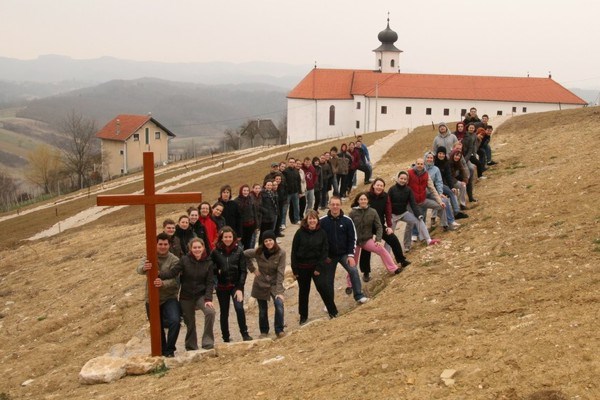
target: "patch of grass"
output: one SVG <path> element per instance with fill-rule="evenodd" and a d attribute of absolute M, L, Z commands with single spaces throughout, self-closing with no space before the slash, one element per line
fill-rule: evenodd
<path fill-rule="evenodd" d="M 556 156 L 551 156 L 550 159 L 555 159 L 559 157 Z"/>
<path fill-rule="evenodd" d="M 596 244 L 600 244 L 600 238 L 595 238 L 597 239 L 594 239 L 593 243 Z"/>
<path fill-rule="evenodd" d="M 3 392 L 1 393 L 0 394 L 0 400 L 9 400 L 11 399 L 9 395 L 7 393 Z"/>
<path fill-rule="evenodd" d="M 37 319 L 37 321 L 42 321 L 48 318 L 47 317 L 46 315 L 41 315 L 43 316 L 38 316 Z"/>
<path fill-rule="evenodd" d="M 529 189 L 533 187 L 533 184 L 530 184 L 528 185 L 524 188 Z"/>
<path fill-rule="evenodd" d="M 153 371 L 152 374 L 154 376 L 161 378 L 165 376 L 169 370 L 169 368 L 164 364 L 161 366 L 160 366 Z"/>
<path fill-rule="evenodd" d="M 552 223 L 551 224 L 552 227 L 557 227 L 563 225 L 565 221 L 557 220 L 559 221 L 556 221 Z"/>

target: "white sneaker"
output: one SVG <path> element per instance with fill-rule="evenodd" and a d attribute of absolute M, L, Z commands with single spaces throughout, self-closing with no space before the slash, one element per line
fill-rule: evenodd
<path fill-rule="evenodd" d="M 276 243 L 281 244 L 282 242 L 280 238 L 276 238 Z"/>
<path fill-rule="evenodd" d="M 363 296 L 363 297 L 357 300 L 358 303 L 363 304 L 367 303 L 370 299 L 366 297 Z"/>
<path fill-rule="evenodd" d="M 487 179 L 487 176 L 482 176 L 477 179 L 483 179 L 481 180 L 486 179 Z"/>
<path fill-rule="evenodd" d="M 416 235 L 412 235 L 411 241 L 412 240 L 414 242 L 418 241 L 417 240 L 417 236 Z"/>
<path fill-rule="evenodd" d="M 454 222 L 450 225 L 454 227 L 458 227 L 462 224 L 459 224 L 459 223 L 455 221 L 456 222 Z"/>
<path fill-rule="evenodd" d="M 323 307 L 323 312 L 327 314 L 328 314 L 328 311 L 326 306 Z"/>
<path fill-rule="evenodd" d="M 286 228 L 286 226 L 282 224 L 280 227 L 280 231 L 284 231 Z"/>

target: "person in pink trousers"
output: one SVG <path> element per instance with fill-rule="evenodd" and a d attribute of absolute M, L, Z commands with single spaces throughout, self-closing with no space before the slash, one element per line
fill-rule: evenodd
<path fill-rule="evenodd" d="M 361 248 L 379 255 L 387 270 L 391 273 L 397 274 L 402 270 L 395 263 L 390 254 L 384 247 L 384 243 L 382 242 L 383 228 L 378 213 L 370 207 L 367 192 L 361 192 L 355 198 L 352 204 L 352 209 L 349 216 L 354 222 L 357 236 L 357 244 L 355 250 L 355 260 L 360 259 Z M 375 232 L 375 239 L 373 239 L 373 232 Z"/>

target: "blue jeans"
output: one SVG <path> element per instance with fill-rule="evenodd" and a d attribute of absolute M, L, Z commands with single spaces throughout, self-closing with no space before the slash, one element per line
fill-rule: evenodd
<path fill-rule="evenodd" d="M 460 206 L 458 202 L 458 200 L 455 194 L 454 193 L 448 186 L 444 185 L 443 188 L 443 194 L 447 196 L 450 200 L 453 210 L 454 214 L 458 213 L 460 210 Z"/>
<path fill-rule="evenodd" d="M 314 189 L 310 189 L 305 192 L 306 206 L 304 214 L 307 214 L 309 210 L 313 210 L 315 200 L 315 196 Z"/>
<path fill-rule="evenodd" d="M 350 278 L 350 281 L 352 285 L 353 294 L 355 300 L 358 300 L 364 296 L 362 292 L 362 286 L 357 266 L 351 268 L 348 264 L 348 255 L 342 255 L 344 256 L 329 257 L 330 261 L 326 263 L 326 269 L 328 270 L 327 277 L 327 284 L 331 294 L 332 299 L 334 296 L 334 288 L 335 272 L 338 262 L 346 270 Z"/>
<path fill-rule="evenodd" d="M 292 224 L 300 221 L 299 212 L 299 193 L 291 193 L 293 194 L 288 194 L 287 199 L 287 203 L 283 205 L 282 216 L 282 225 L 285 225 L 286 218 L 288 211 L 288 207 L 292 206 L 292 213 L 294 220 L 291 221 Z"/>
<path fill-rule="evenodd" d="M 284 303 L 281 299 L 271 295 L 271 297 L 273 300 L 275 308 L 274 321 L 275 333 L 278 334 L 284 331 Z M 270 329 L 269 325 L 268 316 L 268 301 L 266 300 L 257 299 L 258 306 L 259 310 L 259 326 L 261 334 L 268 334 Z"/>
<path fill-rule="evenodd" d="M 486 156 L 486 160 L 487 162 L 491 162 L 492 160 L 492 151 L 489 142 L 482 146 Z"/>
<path fill-rule="evenodd" d="M 176 299 L 169 299 L 160 305 L 161 329 L 161 340 L 162 356 L 173 355 L 176 350 L 176 344 L 180 329 L 181 311 L 179 303 Z M 149 304 L 146 302 L 146 310 L 149 319 Z M 165 337 L 165 329 L 169 330 Z"/>

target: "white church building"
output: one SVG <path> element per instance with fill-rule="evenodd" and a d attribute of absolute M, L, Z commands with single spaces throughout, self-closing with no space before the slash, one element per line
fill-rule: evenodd
<path fill-rule="evenodd" d="M 588 103 L 550 78 L 415 74 L 400 73 L 399 62 L 401 50 L 393 44 L 398 40 L 398 34 L 389 28 L 389 18 L 387 27 L 377 35 L 381 45 L 375 50 L 376 70 L 330 69 L 315 68 L 287 95 L 288 103 L 287 114 L 288 144 L 386 130 L 408 128 L 445 121 L 460 121 L 471 107 L 476 107 L 479 115 L 488 114 L 492 120 L 494 116 L 522 114 L 581 107 Z"/>

